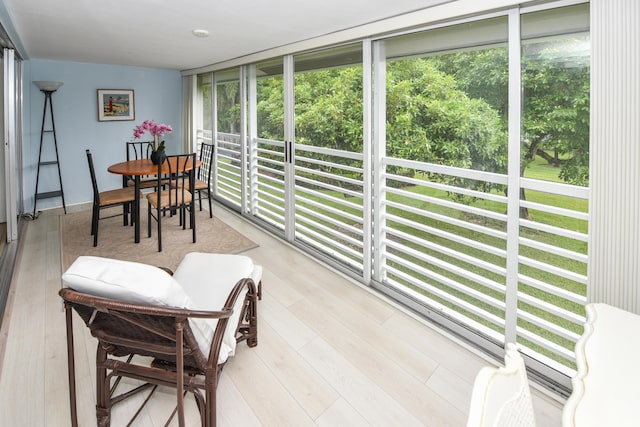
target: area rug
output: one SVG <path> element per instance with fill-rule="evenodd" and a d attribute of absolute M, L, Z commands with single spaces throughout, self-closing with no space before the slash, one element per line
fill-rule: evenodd
<path fill-rule="evenodd" d="M 93 248 L 93 238 L 90 234 L 91 220 L 91 211 L 84 211 L 60 216 L 62 271 L 66 270 L 79 255 L 88 255 L 105 257 L 138 262 L 175 269 L 186 253 L 195 252 L 238 254 L 258 246 L 258 245 L 216 217 L 211 218 L 206 210 L 196 212 L 196 243 L 192 243 L 192 234 L 190 229 L 183 230 L 179 223 L 178 216 L 162 218 L 162 235 L 163 251 L 158 253 L 157 224 L 152 218 L 152 236 L 147 238 L 147 211 L 144 203 L 141 212 L 141 237 L 139 244 L 134 243 L 134 227 L 130 226 L 125 227 L 121 216 L 100 220 L 98 246 Z M 118 212 L 111 209 L 101 211 L 101 217 L 106 217 Z"/>

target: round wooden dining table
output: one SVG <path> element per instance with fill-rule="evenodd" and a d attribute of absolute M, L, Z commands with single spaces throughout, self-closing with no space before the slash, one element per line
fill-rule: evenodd
<path fill-rule="evenodd" d="M 140 177 L 147 175 L 154 175 L 158 174 L 158 165 L 153 164 L 150 159 L 140 159 L 116 163 L 108 167 L 108 172 L 126 176 L 130 176 L 134 178 L 134 194 L 139 194 L 140 188 Z M 135 198 L 133 207 L 134 223 L 134 239 L 135 243 L 140 243 L 140 202 L 138 198 Z M 177 163 L 177 159 L 172 157 L 167 157 L 161 166 L 160 173 L 165 174 L 178 170 Z M 201 166 L 201 160 L 196 160 L 194 166 L 193 161 L 189 160 L 184 166 L 184 170 L 191 171 L 192 176 L 190 179 L 193 183 L 193 174 L 196 169 Z M 180 170 L 183 169 L 182 165 L 180 165 Z"/>

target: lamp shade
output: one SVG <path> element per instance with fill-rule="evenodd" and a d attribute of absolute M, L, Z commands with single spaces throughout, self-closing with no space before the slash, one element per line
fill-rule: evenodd
<path fill-rule="evenodd" d="M 51 92 L 55 91 L 64 84 L 62 83 L 64 82 L 48 81 L 33 81 L 33 82 L 40 90 L 45 91 L 51 91 Z"/>

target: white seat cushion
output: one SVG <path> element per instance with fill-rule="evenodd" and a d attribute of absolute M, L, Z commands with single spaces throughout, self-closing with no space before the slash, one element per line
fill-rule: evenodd
<path fill-rule="evenodd" d="M 195 252 L 186 254 L 174 273 L 174 279 L 180 283 L 193 302 L 195 308 L 201 310 L 220 310 L 224 305 L 232 289 L 239 280 L 245 278 L 252 278 L 256 284 L 261 280 L 262 268 L 253 264 L 250 257 L 239 255 L 202 253 Z M 223 338 L 223 345 L 220 351 L 219 363 L 234 355 L 236 346 L 235 329 L 238 322 L 247 288 L 236 300 L 233 314 L 229 320 L 228 327 Z M 212 334 L 206 338 L 210 343 L 217 324 L 217 319 L 196 319 L 208 324 Z"/>

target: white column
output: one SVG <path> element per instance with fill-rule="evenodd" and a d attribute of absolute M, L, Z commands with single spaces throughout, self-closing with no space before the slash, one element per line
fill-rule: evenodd
<path fill-rule="evenodd" d="M 640 2 L 636 0 L 591 0 L 591 27 L 592 49 L 591 83 L 590 212 L 589 273 L 588 302 L 604 302 L 640 314 L 640 225 L 640 25 Z"/>

